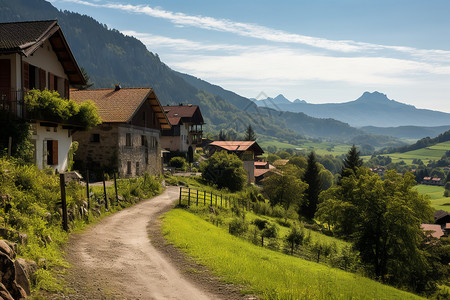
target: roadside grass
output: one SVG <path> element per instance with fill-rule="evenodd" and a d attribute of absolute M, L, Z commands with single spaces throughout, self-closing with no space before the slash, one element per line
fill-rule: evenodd
<path fill-rule="evenodd" d="M 332 268 L 257 246 L 249 242 L 228 234 L 226 229 L 217 227 L 193 214 L 181 209 L 173 209 L 164 215 L 162 229 L 163 233 L 168 240 L 199 263 L 208 267 L 216 275 L 226 282 L 243 286 L 242 293 L 259 295 L 266 299 L 423 299 L 418 296 L 394 288 L 355 274 Z"/>
<path fill-rule="evenodd" d="M 442 186 L 420 185 L 418 185 L 414 187 L 419 193 L 429 195 L 430 197 L 432 207 L 436 209 L 437 210 L 442 210 L 450 212 L 450 197 L 445 197 L 443 196 L 444 192 L 444 187 Z"/>

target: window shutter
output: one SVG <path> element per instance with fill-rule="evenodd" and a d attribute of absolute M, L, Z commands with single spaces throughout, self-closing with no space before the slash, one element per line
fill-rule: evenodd
<path fill-rule="evenodd" d="M 67 79 L 64 79 L 64 94 L 65 92 L 64 97 L 67 99 L 69 99 L 69 83 Z"/>
<path fill-rule="evenodd" d="M 58 140 L 52 140 L 52 165 L 57 165 L 58 163 Z"/>
<path fill-rule="evenodd" d="M 45 70 L 41 69 L 39 69 L 39 89 L 41 90 L 45 90 L 46 86 L 46 74 Z"/>
<path fill-rule="evenodd" d="M 49 72 L 48 75 L 48 81 L 49 85 L 48 89 L 50 90 L 54 90 L 55 89 L 54 82 L 54 76 L 53 74 Z"/>
<path fill-rule="evenodd" d="M 29 90 L 29 64 L 27 62 L 23 62 L 23 75 L 22 73 L 23 79 L 23 87 L 25 90 Z"/>

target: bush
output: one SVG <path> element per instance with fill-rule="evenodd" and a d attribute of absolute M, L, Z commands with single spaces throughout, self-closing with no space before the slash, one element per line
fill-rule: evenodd
<path fill-rule="evenodd" d="M 172 167 L 183 170 L 187 169 L 186 168 L 186 163 L 187 165 L 185 158 L 177 156 L 172 158 L 171 158 L 169 162 L 169 166 Z"/>
<path fill-rule="evenodd" d="M 249 225 L 243 218 L 234 218 L 229 224 L 229 233 L 236 236 L 240 236 L 246 233 L 248 229 Z"/>

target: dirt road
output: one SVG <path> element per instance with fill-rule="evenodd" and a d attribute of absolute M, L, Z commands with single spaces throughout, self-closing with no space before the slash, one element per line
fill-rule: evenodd
<path fill-rule="evenodd" d="M 172 206 L 178 195 L 178 187 L 168 187 L 164 193 L 159 196 L 142 202 L 106 218 L 81 234 L 73 234 L 66 250 L 68 260 L 73 266 L 66 277 L 74 293 L 67 298 L 74 299 L 216 299 L 223 297 L 206 291 L 202 285 L 195 284 L 179 271 L 179 266 L 174 266 L 169 257 L 151 243 L 148 233 L 156 223 L 149 220 L 155 220 L 160 212 L 168 207 Z"/>

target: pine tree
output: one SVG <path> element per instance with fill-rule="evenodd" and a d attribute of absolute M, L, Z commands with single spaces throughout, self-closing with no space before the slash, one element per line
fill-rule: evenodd
<path fill-rule="evenodd" d="M 300 213 L 304 216 L 310 219 L 313 219 L 316 211 L 319 199 L 319 195 L 321 191 L 321 182 L 319 174 L 319 170 L 314 152 L 311 152 L 307 158 L 307 166 L 304 174 L 302 180 L 309 185 L 305 193 L 305 200 L 301 208 Z"/>
<path fill-rule="evenodd" d="M 251 125 L 249 125 L 246 130 L 244 140 L 249 141 L 255 141 L 256 139 L 256 135 Z"/>
<path fill-rule="evenodd" d="M 225 132 L 222 130 L 220 130 L 219 135 L 218 137 L 219 141 L 225 141 L 227 140 L 227 136 Z"/>
<path fill-rule="evenodd" d="M 349 151 L 346 157 L 343 162 L 343 166 L 341 172 L 341 178 L 346 177 L 353 173 L 354 175 L 356 172 L 357 168 L 361 167 L 363 165 L 363 161 L 360 157 L 360 153 L 357 149 L 355 145 L 353 145 Z"/>

